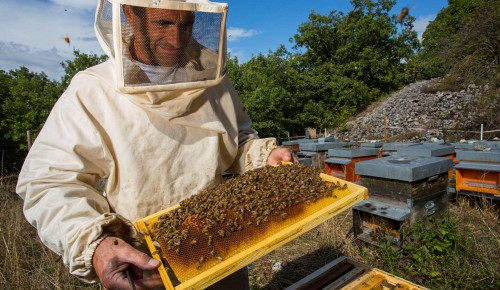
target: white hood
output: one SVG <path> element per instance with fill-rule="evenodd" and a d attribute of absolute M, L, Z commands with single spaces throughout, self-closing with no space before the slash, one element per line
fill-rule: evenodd
<path fill-rule="evenodd" d="M 219 83 L 226 73 L 226 18 L 228 6 L 222 3 L 214 3 L 209 1 L 139 0 L 99 0 L 96 12 L 94 27 L 102 48 L 114 63 L 118 90 L 127 93 L 134 93 L 196 89 L 209 87 Z M 181 48 L 175 47 L 177 55 L 172 52 L 174 49 L 169 42 L 168 38 L 183 38 Z M 162 16 L 161 12 L 179 15 L 190 15 L 191 22 L 186 23 L 179 17 Z M 141 12 L 126 14 L 125 10 L 131 7 Z M 142 60 L 140 55 L 152 56 Z M 154 59 L 164 60 L 173 59 L 165 63 Z M 162 50 L 165 45 L 169 48 Z"/>

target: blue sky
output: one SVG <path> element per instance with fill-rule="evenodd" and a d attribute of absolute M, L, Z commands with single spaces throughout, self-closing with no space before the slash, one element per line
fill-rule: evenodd
<path fill-rule="evenodd" d="M 0 18 L 2 22 L 0 29 L 0 70 L 10 70 L 25 66 L 36 72 L 44 71 L 51 79 L 60 80 L 63 73 L 60 63 L 72 58 L 72 49 L 78 49 L 85 53 L 103 53 L 95 37 L 93 26 L 93 19 L 97 0 L 32 0 L 14 1 L 0 0 Z M 247 61 L 251 56 L 276 50 L 281 43 L 290 49 L 293 44 L 288 41 L 297 31 L 300 24 L 306 22 L 311 11 L 326 14 L 333 10 L 347 12 L 352 8 L 349 0 L 262 0 L 256 1 L 228 0 L 229 10 L 227 23 L 228 33 L 228 50 L 242 62 Z M 418 1 L 414 0 L 398 0 L 392 12 L 397 15 L 402 7 L 409 7 L 411 15 L 416 18 L 415 27 L 417 32 L 422 33 L 429 22 L 433 20 L 439 11 L 447 6 L 447 0 Z M 65 35 L 71 39 L 70 45 L 64 42 Z"/>

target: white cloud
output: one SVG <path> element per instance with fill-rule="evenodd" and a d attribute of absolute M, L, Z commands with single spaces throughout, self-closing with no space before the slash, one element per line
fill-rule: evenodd
<path fill-rule="evenodd" d="M 70 7 L 78 9 L 84 9 L 95 10 L 96 6 L 96 1 L 84 0 L 51 0 L 54 4 L 59 5 L 65 7 Z"/>
<path fill-rule="evenodd" d="M 43 72 L 50 78 L 58 81 L 65 72 L 60 64 L 64 59 L 69 59 L 61 54 L 56 48 L 45 50 L 38 50 L 22 44 L 14 43 L 5 43 L 0 41 L 0 52 L 4 55 L 8 56 L 8 58 L 0 57 L 0 68 L 6 70 L 14 70 L 24 66 L 28 68 L 31 71 L 40 73 Z"/>
<path fill-rule="evenodd" d="M 93 9 L 87 9 L 91 5 L 83 3 L 91 3 L 95 9 L 95 1 L 82 0 L 74 1 L 55 0 L 51 2 L 43 1 L 25 0 L 27 1 L 0 1 L 0 18 L 2 22 L 0 29 L 0 69 L 5 70 L 17 69 L 21 66 L 25 66 L 29 69 L 37 72 L 44 71 L 51 79 L 59 79 L 63 73 L 60 63 L 73 57 L 73 48 L 85 53 L 94 53 L 99 54 L 103 53 L 97 41 L 93 28 L 93 21 L 94 13 Z M 71 39 L 69 45 L 64 41 L 65 35 Z M 60 6 L 64 3 L 69 6 Z"/>
<path fill-rule="evenodd" d="M 414 28 L 418 35 L 419 40 L 422 40 L 422 35 L 428 25 L 430 21 L 434 20 L 435 16 L 436 15 L 429 15 L 425 16 L 420 16 L 415 20 L 414 24 Z"/>
<path fill-rule="evenodd" d="M 242 50 L 238 48 L 234 48 L 228 47 L 228 51 L 232 58 L 233 57 L 237 57 L 239 64 L 245 63 L 245 62 L 249 60 L 249 58 L 246 53 Z"/>
<path fill-rule="evenodd" d="M 228 41 L 236 41 L 241 38 L 246 38 L 254 36 L 259 34 L 261 33 L 257 31 L 252 29 L 246 29 L 240 28 L 230 27 L 227 29 Z"/>

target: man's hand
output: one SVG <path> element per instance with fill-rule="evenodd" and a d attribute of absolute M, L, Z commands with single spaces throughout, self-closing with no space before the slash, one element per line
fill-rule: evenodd
<path fill-rule="evenodd" d="M 109 236 L 100 243 L 96 249 L 92 259 L 92 263 L 102 285 L 107 289 L 133 289 L 130 285 L 125 271 L 129 269 L 131 273 L 135 289 L 151 289 L 163 285 L 162 281 L 158 273 L 147 278 L 143 278 L 142 273 L 143 270 L 153 270 L 160 266 L 160 262 L 150 257 L 146 254 L 137 250 L 121 239 Z"/>
<path fill-rule="evenodd" d="M 271 151 L 271 152 L 267 160 L 267 165 L 276 165 L 283 161 L 288 162 L 293 162 L 297 163 L 298 159 L 291 149 L 285 148 L 276 148 Z"/>

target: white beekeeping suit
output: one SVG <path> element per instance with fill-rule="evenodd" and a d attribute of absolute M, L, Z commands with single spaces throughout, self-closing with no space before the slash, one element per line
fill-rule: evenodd
<path fill-rule="evenodd" d="M 92 255 L 105 233 L 124 238 L 136 235 L 131 222 L 169 207 L 207 187 L 219 183 L 223 172 L 239 173 L 264 165 L 272 149 L 276 147 L 274 138 L 259 139 L 232 85 L 225 75 L 226 63 L 225 24 L 227 5 L 204 1 L 116 0 L 100 0 L 97 9 L 95 26 L 98 38 L 110 60 L 78 73 L 56 104 L 28 154 L 19 177 L 17 192 L 24 200 L 24 214 L 31 224 L 36 227 L 43 242 L 62 257 L 70 272 L 85 281 L 96 281 L 97 277 L 92 265 Z M 104 192 L 96 191 L 96 184 L 101 180 L 106 180 Z M 141 17 L 147 14 L 151 21 L 141 23 Z"/>

